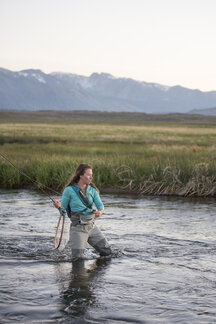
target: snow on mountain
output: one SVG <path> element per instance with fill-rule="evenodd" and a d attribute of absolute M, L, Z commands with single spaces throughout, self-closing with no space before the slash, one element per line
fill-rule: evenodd
<path fill-rule="evenodd" d="M 23 71 L 19 71 L 21 72 L 17 72 L 19 76 L 27 77 L 36 79 L 37 81 L 45 84 L 46 82 L 43 76 L 42 77 L 42 73 L 37 73 L 39 72 L 35 73 L 35 72 L 30 73 Z"/>

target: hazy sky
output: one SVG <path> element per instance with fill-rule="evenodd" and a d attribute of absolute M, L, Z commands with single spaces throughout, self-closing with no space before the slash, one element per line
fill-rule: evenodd
<path fill-rule="evenodd" d="M 197 88 L 204 91 L 216 90 L 216 18 L 216 0 L 0 0 L 0 67 L 16 71 L 31 68 L 40 69 L 46 73 L 57 71 L 69 72 L 84 75 L 89 75 L 94 72 L 105 72 L 110 73 L 117 77 L 129 77 L 143 81 L 160 83 L 166 85 L 181 85 L 193 89 Z"/>

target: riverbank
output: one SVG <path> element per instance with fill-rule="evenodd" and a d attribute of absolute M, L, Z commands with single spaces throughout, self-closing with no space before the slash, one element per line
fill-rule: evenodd
<path fill-rule="evenodd" d="M 167 196 L 172 195 L 176 196 L 207 197 L 216 197 L 216 187 L 215 168 L 210 169 L 207 165 L 195 165 L 194 167 L 178 169 L 174 166 L 168 166 L 163 169 L 159 167 L 155 170 L 154 167 L 149 175 L 143 176 L 146 171 L 144 168 L 139 170 L 135 166 L 134 170 L 127 165 L 114 169 L 111 165 L 110 168 L 101 166 L 100 169 L 97 164 L 90 163 L 97 170 L 94 174 L 94 182 L 99 186 L 102 193 L 110 193 L 148 195 Z M 43 189 L 51 193 L 53 189 L 56 194 L 61 194 L 65 184 L 70 176 L 74 171 L 78 163 L 72 168 L 66 166 L 62 163 L 53 162 L 48 165 L 44 162 L 39 163 L 39 161 L 31 164 L 26 164 L 24 168 L 20 165 L 17 165 L 20 171 L 28 175 L 32 180 L 29 179 L 12 167 L 1 161 L 0 166 L 0 187 L 6 189 L 34 188 L 39 190 Z M 37 182 L 40 185 L 34 185 L 32 181 Z"/>
<path fill-rule="evenodd" d="M 210 197 L 216 197 L 216 123 L 193 122 L 188 123 L 168 121 L 116 121 L 68 120 L 67 122 L 56 120 L 31 121 L 13 119 L 0 121 L 0 151 L 15 165 L 33 180 L 56 191 L 60 192 L 79 163 L 88 162 L 93 166 L 94 176 L 94 181 L 101 189 L 127 193 L 135 193 L 141 195 L 168 195 Z M 32 184 L 30 180 L 21 174 L 2 158 L 0 158 L 0 188 L 22 188 Z"/>

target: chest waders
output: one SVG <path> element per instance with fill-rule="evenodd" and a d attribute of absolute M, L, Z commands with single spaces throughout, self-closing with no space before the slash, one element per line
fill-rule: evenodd
<path fill-rule="evenodd" d="M 110 246 L 105 237 L 94 223 L 95 216 L 94 213 L 88 214 L 83 214 L 88 208 L 92 209 L 88 201 L 88 199 L 84 194 L 78 187 L 74 188 L 76 186 L 72 186 L 73 190 L 77 193 L 78 196 L 86 206 L 84 210 L 80 212 L 70 212 L 71 217 L 70 236 L 70 241 L 72 253 L 72 259 L 84 258 L 84 253 L 87 243 L 94 247 L 96 251 L 100 253 L 101 256 L 106 256 L 111 254 L 111 250 Z M 78 192 L 79 189 L 79 194 Z"/>

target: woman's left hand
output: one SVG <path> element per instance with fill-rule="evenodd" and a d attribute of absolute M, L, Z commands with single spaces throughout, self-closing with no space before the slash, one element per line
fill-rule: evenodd
<path fill-rule="evenodd" d="M 98 210 L 100 211 L 94 211 L 94 214 L 96 218 L 100 217 L 103 213 L 103 210 Z"/>

